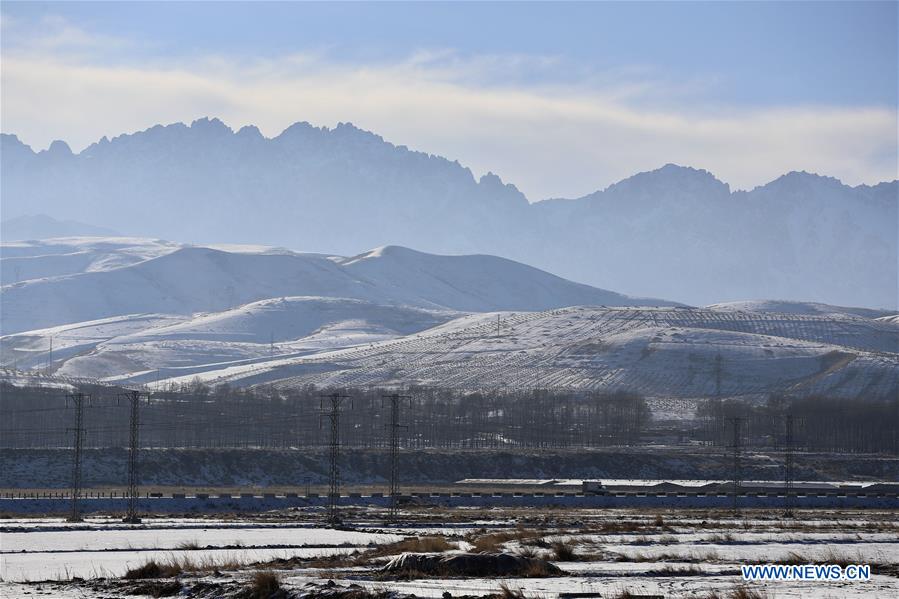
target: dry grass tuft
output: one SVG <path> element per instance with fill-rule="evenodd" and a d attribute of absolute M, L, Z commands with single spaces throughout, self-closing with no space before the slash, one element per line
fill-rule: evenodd
<path fill-rule="evenodd" d="M 270 570 L 262 570 L 256 572 L 251 579 L 249 590 L 253 599 L 268 599 L 281 588 L 281 580 L 278 574 Z"/>
<path fill-rule="evenodd" d="M 767 599 L 767 594 L 742 586 L 734 589 L 727 595 L 728 599 Z"/>
<path fill-rule="evenodd" d="M 529 545 L 521 545 L 516 549 L 515 553 L 520 556 L 531 559 L 532 558 L 536 558 L 540 556 L 540 552 L 534 547 Z"/>
<path fill-rule="evenodd" d="M 551 547 L 555 561 L 575 561 L 577 558 L 574 548 L 571 544 L 561 540 L 558 540 L 553 542 Z"/>
<path fill-rule="evenodd" d="M 504 530 L 490 533 L 486 533 L 483 529 L 474 532 L 467 535 L 466 540 L 474 546 L 474 550 L 478 552 L 493 552 L 502 551 L 502 545 L 507 542 L 514 540 L 518 540 L 523 544 L 534 545 L 540 547 L 545 547 L 546 543 L 537 531 L 530 529 L 520 527 L 512 530 Z"/>
<path fill-rule="evenodd" d="M 136 568 L 130 569 L 124 574 L 123 579 L 129 580 L 163 578 L 168 578 L 180 575 L 183 571 L 182 565 L 179 561 L 175 560 L 160 563 L 155 560 L 150 560 Z"/>
<path fill-rule="evenodd" d="M 520 589 L 513 589 L 509 587 L 506 583 L 500 583 L 500 593 L 496 596 L 500 599 L 526 599 L 524 592 Z"/>

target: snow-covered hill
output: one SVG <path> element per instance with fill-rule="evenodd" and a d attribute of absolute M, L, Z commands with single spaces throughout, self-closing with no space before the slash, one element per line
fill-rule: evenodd
<path fill-rule="evenodd" d="M 154 378 L 193 375 L 230 366 L 313 354 L 317 352 L 379 342 L 430 328 L 457 316 L 457 312 L 425 310 L 418 308 L 382 305 L 355 299 L 311 297 L 285 297 L 258 301 L 218 313 L 199 314 L 191 317 L 134 316 L 97 323 L 97 328 L 107 325 L 102 334 L 86 340 L 83 329 L 70 326 L 0 338 L 5 350 L 4 361 L 22 355 L 23 341 L 27 339 L 44 350 L 36 359 L 46 358 L 50 334 L 56 339 L 80 339 L 75 352 L 55 350 L 54 371 L 61 376 L 90 379 L 129 377 L 137 374 L 146 377 L 151 371 Z"/>
<path fill-rule="evenodd" d="M 637 299 L 571 282 L 522 264 L 492 256 L 436 256 L 390 245 L 352 258 L 293 252 L 278 248 L 235 246 L 207 247 L 185 246 L 157 240 L 118 238 L 69 238 L 2 244 L 0 256 L 4 274 L 16 275 L 0 292 L 0 325 L 0 365 L 56 373 L 62 376 L 96 378 L 147 376 L 169 377 L 213 371 L 225 367 L 379 342 L 426 330 L 468 312 L 500 310 L 541 310 L 579 304 L 668 305 L 672 302 Z"/>
<path fill-rule="evenodd" d="M 685 308 L 657 300 L 642 300 L 574 283 L 526 265 L 493 256 L 439 256 L 390 245 L 351 257 L 299 253 L 265 246 L 186 246 L 158 240 L 122 238 L 68 238 L 2 244 L 0 254 L 4 274 L 14 272 L 16 281 L 0 290 L 3 334 L 0 338 L 0 366 L 28 373 L 55 374 L 64 384 L 83 378 L 119 382 L 192 381 L 196 376 L 211 383 L 300 385 L 434 384 L 470 388 L 554 386 L 558 387 L 626 389 L 660 397 L 759 396 L 772 392 L 821 393 L 843 396 L 886 396 L 899 390 L 899 322 L 879 311 L 808 303 L 760 300 L 716 304 L 704 309 Z"/>
<path fill-rule="evenodd" d="M 160 240 L 120 237 L 68 237 L 28 241 L 4 241 L 0 246 L 0 280 L 3 286 L 34 280 L 88 272 L 102 271 L 134 264 L 175 251 L 181 246 L 177 244 Z"/>
<path fill-rule="evenodd" d="M 623 389 L 661 397 L 764 396 L 769 393 L 818 394 L 846 397 L 890 398 L 899 390 L 899 325 L 860 317 L 711 311 L 706 309 L 577 307 L 534 313 L 477 314 L 464 317 L 418 334 L 365 347 L 322 353 L 301 358 L 283 358 L 261 364 L 237 365 L 206 373 L 201 378 L 211 383 L 299 385 L 381 385 L 419 383 L 462 388 L 525 387 L 566 387 L 582 389 Z"/>
<path fill-rule="evenodd" d="M 868 318 L 879 318 L 892 315 L 892 311 L 842 306 L 837 306 L 812 302 L 801 302 L 777 300 L 746 300 L 720 303 L 707 306 L 708 309 L 719 311 L 735 312 L 739 311 L 744 312 L 816 315 L 841 315 L 858 316 Z"/>
<path fill-rule="evenodd" d="M 641 300 L 571 282 L 516 262 L 491 256 L 435 256 L 396 247 L 382 248 L 351 259 L 262 248 L 235 251 L 189 246 L 172 248 L 169 244 L 136 240 L 132 243 L 119 239 L 106 244 L 78 242 L 85 250 L 66 254 L 67 242 L 47 241 L 44 246 L 18 244 L 11 247 L 12 270 L 31 260 L 35 265 L 19 269 L 19 282 L 3 286 L 1 293 L 0 329 L 4 335 L 124 315 L 148 313 L 190 315 L 199 312 L 218 312 L 265 299 L 295 296 L 350 298 L 381 304 L 455 311 L 536 310 L 580 304 L 671 305 L 660 300 Z M 78 261 L 57 263 L 56 258 L 78 256 Z M 48 254 L 39 254 L 40 247 L 49 248 Z"/>

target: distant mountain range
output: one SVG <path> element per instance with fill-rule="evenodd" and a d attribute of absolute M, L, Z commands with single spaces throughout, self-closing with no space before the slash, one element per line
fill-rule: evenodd
<path fill-rule="evenodd" d="M 101 140 L 75 155 L 64 142 L 54 142 L 47 151 L 35 152 L 12 135 L 3 135 L 0 150 L 0 189 L 4 219 L 41 213 L 137 235 L 190 240 L 199 243 L 254 243 L 353 255 L 368 248 L 394 244 L 442 254 L 484 253 L 504 256 L 572 279 L 641 296 L 665 297 L 693 304 L 765 298 L 896 309 L 899 182 L 849 187 L 832 178 L 794 172 L 750 191 L 734 191 L 706 171 L 672 165 L 634 176 L 579 199 L 554 199 L 531 203 L 513 186 L 490 173 L 478 179 L 458 162 L 392 145 L 376 135 L 344 123 L 330 130 L 299 122 L 270 140 L 252 126 L 235 132 L 216 119 L 201 119 L 192 123 L 157 126 L 138 133 Z"/>
<path fill-rule="evenodd" d="M 0 238 L 7 240 L 35 240 L 53 238 L 77 236 L 113 236 L 118 234 L 113 230 L 70 220 L 61 221 L 43 214 L 37 215 L 26 215 L 0 221 Z"/>

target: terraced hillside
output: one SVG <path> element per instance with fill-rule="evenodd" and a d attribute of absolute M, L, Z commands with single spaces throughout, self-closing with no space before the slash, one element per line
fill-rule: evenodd
<path fill-rule="evenodd" d="M 894 397 L 899 389 L 899 326 L 892 322 L 845 315 L 814 316 L 801 314 L 753 313 L 704 309 L 575 307 L 542 312 L 480 314 L 467 316 L 414 335 L 369 346 L 230 368 L 204 374 L 203 380 L 244 385 L 271 383 L 285 387 L 310 383 L 318 385 L 372 385 L 420 383 L 460 388 L 493 388 L 564 387 L 584 389 L 628 389 L 653 397 L 761 396 L 775 391 L 802 395 L 825 394 L 841 397 Z"/>

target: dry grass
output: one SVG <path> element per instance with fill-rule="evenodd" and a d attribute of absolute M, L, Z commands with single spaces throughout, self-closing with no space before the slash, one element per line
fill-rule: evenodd
<path fill-rule="evenodd" d="M 256 572 L 251 579 L 249 589 L 252 594 L 251 597 L 254 599 L 268 599 L 281 588 L 281 580 L 278 574 L 270 570 L 262 570 Z"/>
<path fill-rule="evenodd" d="M 852 556 L 836 551 L 832 548 L 828 548 L 826 552 L 820 557 L 811 557 L 795 551 L 791 551 L 785 556 L 772 562 L 781 565 L 802 565 L 811 564 L 815 565 L 836 564 L 844 568 L 848 565 L 862 563 L 870 563 L 870 560 L 866 560 L 859 554 Z M 757 563 L 772 563 L 768 560 L 758 560 Z"/>
<path fill-rule="evenodd" d="M 546 562 L 540 560 L 531 562 L 531 563 L 523 574 L 524 577 L 529 578 L 544 578 L 557 575 L 548 569 Z"/>
<path fill-rule="evenodd" d="M 713 550 L 702 552 L 691 552 L 687 554 L 671 553 L 664 552 L 657 554 L 646 554 L 642 553 L 626 554 L 619 553 L 615 556 L 615 560 L 619 562 L 634 562 L 638 563 L 657 562 L 664 562 L 668 561 L 692 563 L 715 562 L 720 560 L 719 554 Z"/>
<path fill-rule="evenodd" d="M 535 541 L 541 537 L 537 532 L 529 529 L 519 528 L 519 529 L 499 531 L 487 534 L 479 533 L 473 533 L 469 535 L 467 539 L 473 546 L 475 551 L 480 552 L 494 552 L 501 551 L 504 543 L 514 540 L 518 540 L 528 544 L 533 544 L 540 546 L 539 542 Z M 530 539 L 534 539 L 534 543 L 526 543 Z"/>
<path fill-rule="evenodd" d="M 599 532 L 606 534 L 616 534 L 640 532 L 645 530 L 646 526 L 636 521 L 619 521 L 611 520 L 609 521 L 602 522 L 596 530 Z"/>
<path fill-rule="evenodd" d="M 736 539 L 734 535 L 728 532 L 710 535 L 706 540 L 710 543 L 720 544 L 725 543 L 733 543 Z"/>
<path fill-rule="evenodd" d="M 456 549 L 458 546 L 449 542 L 443 537 L 435 536 L 427 536 L 425 537 L 411 537 L 393 543 L 381 545 L 369 550 L 364 553 L 365 558 L 373 558 L 397 555 L 404 553 L 440 553 L 451 550 Z"/>
<path fill-rule="evenodd" d="M 161 563 L 154 560 L 150 560 L 137 568 L 129 569 L 123 576 L 124 579 L 129 580 L 163 578 L 168 578 L 180 575 L 184 571 L 179 561 L 173 560 L 170 562 L 165 562 Z"/>
<path fill-rule="evenodd" d="M 728 599 L 767 599 L 767 594 L 745 587 L 738 587 L 734 589 L 727 595 Z"/>
<path fill-rule="evenodd" d="M 562 540 L 558 540 L 553 542 L 551 547 L 554 559 L 558 561 L 576 561 L 577 556 L 573 546 L 569 543 Z"/>
<path fill-rule="evenodd" d="M 201 548 L 197 540 L 193 540 L 189 541 L 185 541 L 177 545 L 176 549 L 183 550 L 198 550 Z"/>
<path fill-rule="evenodd" d="M 171 556 L 166 560 L 150 560 L 138 567 L 128 570 L 122 578 L 128 580 L 163 578 L 170 578 L 178 576 L 186 572 L 192 573 L 199 572 L 212 572 L 218 570 L 236 570 L 244 566 L 244 563 L 231 560 L 227 561 L 218 561 L 209 557 L 195 559 L 185 556 L 179 557 Z"/>
<path fill-rule="evenodd" d="M 500 593 L 496 596 L 500 599 L 526 599 L 524 592 L 520 589 L 513 589 L 505 583 L 500 583 Z"/>

